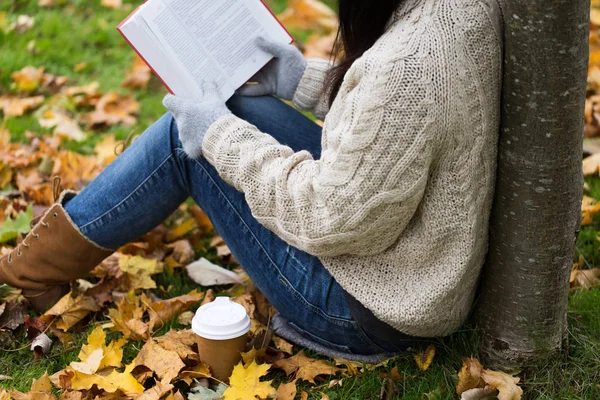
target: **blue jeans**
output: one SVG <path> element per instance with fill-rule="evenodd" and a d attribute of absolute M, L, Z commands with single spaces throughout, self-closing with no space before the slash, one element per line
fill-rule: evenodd
<path fill-rule="evenodd" d="M 212 165 L 203 158 L 193 159 L 184 153 L 173 117 L 168 112 L 146 130 L 139 138 L 80 193 L 66 204 L 66 210 L 83 234 L 100 246 L 115 249 L 138 238 L 158 225 L 177 209 L 190 195 L 207 215 L 232 252 L 256 285 L 290 324 L 309 339 L 336 350 L 365 355 L 406 350 L 368 335 L 353 318 L 341 287 L 316 257 L 291 246 L 260 224 L 252 215 L 243 194 L 223 180 Z M 296 151 L 307 150 L 317 159 L 320 155 L 321 127 L 291 107 L 273 97 L 246 97 L 234 96 L 227 104 L 235 115 L 248 121 Z"/>

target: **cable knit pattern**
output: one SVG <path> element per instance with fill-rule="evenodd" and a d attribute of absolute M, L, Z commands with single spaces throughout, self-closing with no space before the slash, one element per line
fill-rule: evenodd
<path fill-rule="evenodd" d="M 255 218 L 291 245 L 319 257 L 341 286 L 381 319 L 405 334 L 429 337 L 446 335 L 458 329 L 468 316 L 487 248 L 488 219 L 493 195 L 500 108 L 501 51 L 500 12 L 495 0 L 406 0 L 394 14 L 383 36 L 348 70 L 340 90 L 324 121 L 321 158 L 315 161 L 307 151 L 295 152 L 236 116 L 222 117 L 209 128 L 203 143 L 203 153 L 225 180 L 243 192 Z M 311 60 L 293 99 L 299 107 L 324 114 L 326 110 L 322 87 L 326 62 Z"/>

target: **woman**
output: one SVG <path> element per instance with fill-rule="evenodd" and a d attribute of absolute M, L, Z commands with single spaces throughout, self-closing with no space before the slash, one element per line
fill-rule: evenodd
<path fill-rule="evenodd" d="M 500 97 L 501 55 L 500 11 L 495 0 L 341 0 L 339 6 L 340 30 L 337 44 L 346 56 L 335 66 L 323 60 L 305 59 L 294 47 L 261 40 L 256 44 L 276 58 L 254 77 L 259 84 L 247 85 L 225 104 L 212 87 L 205 88 L 202 100 L 194 101 L 167 96 L 163 102 L 171 112 L 159 119 L 81 193 L 64 192 L 17 248 L 0 261 L 0 282 L 21 288 L 38 308 L 48 307 L 62 294 L 68 281 L 81 277 L 120 246 L 135 239 L 166 219 L 190 194 L 204 210 L 237 259 L 264 294 L 302 336 L 329 349 L 363 355 L 402 351 L 420 338 L 443 336 L 456 331 L 468 316 L 487 247 L 488 216 L 493 194 Z M 322 128 L 272 95 L 285 99 L 325 120 Z"/>

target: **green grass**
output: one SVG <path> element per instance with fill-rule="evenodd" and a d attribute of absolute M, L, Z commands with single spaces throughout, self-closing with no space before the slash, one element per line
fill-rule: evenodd
<path fill-rule="evenodd" d="M 9 21 L 20 14 L 35 16 L 35 28 L 21 34 L 0 32 L 0 94 L 14 93 L 10 73 L 28 65 L 44 66 L 47 73 L 69 76 L 72 84 L 84 84 L 98 80 L 101 91 L 116 90 L 134 95 L 141 105 L 136 131 L 141 132 L 165 111 L 160 101 L 166 92 L 154 77 L 146 90 L 128 91 L 120 86 L 134 54 L 116 31 L 114 26 L 129 13 L 100 7 L 99 0 L 73 0 L 60 7 L 48 9 L 37 7 L 37 0 L 2 0 L 0 4 L 0 12 L 6 12 Z M 523 374 L 522 381 L 526 399 L 600 399 L 600 290 L 579 290 L 571 294 L 569 301 L 569 358 L 552 360 Z M 378 399 L 382 385 L 381 373 L 388 372 L 396 366 L 401 374 L 411 377 L 399 383 L 396 399 L 456 399 L 455 387 L 462 356 L 477 356 L 477 336 L 472 326 L 467 326 L 437 345 L 437 354 L 431 367 L 425 372 L 419 370 L 411 356 L 401 357 L 380 370 L 357 378 L 343 378 L 343 385 L 328 389 L 329 378 L 315 387 L 304 383 L 298 389 L 309 391 L 311 399 L 321 399 L 320 391 L 326 393 L 330 399 L 348 400 Z M 79 348 L 98 320 L 89 324 L 74 335 L 76 342 L 65 349 L 58 341 L 44 360 L 35 361 L 29 348 L 3 353 L 0 357 L 0 375 L 11 375 L 14 380 L 0 381 L 0 386 L 27 391 L 33 378 L 38 378 L 46 371 L 51 375 L 77 359 Z M 595 238 L 600 225 L 595 224 L 581 230 L 577 251 L 591 268 L 600 266 L 600 242 Z M 165 287 L 172 285 L 168 297 L 189 292 L 195 286 L 180 270 L 173 275 L 163 274 L 157 277 L 157 283 Z M 7 120 L 6 125 L 15 141 L 25 141 L 26 130 L 41 131 L 36 118 L 31 115 Z M 103 133 L 115 133 L 122 139 L 131 129 L 117 125 L 106 130 L 92 133 L 89 139 L 81 143 L 70 142 L 65 147 L 90 154 Z M 0 347 L 16 349 L 24 346 L 28 343 L 24 330 L 17 330 L 14 343 L 5 343 L 0 334 Z M 128 342 L 125 351 L 125 362 L 132 360 L 143 344 L 139 342 Z M 588 179 L 589 195 L 600 200 L 600 180 Z M 286 0 L 271 0 L 274 10 L 279 13 L 285 8 Z M 286 381 L 282 373 L 273 371 L 269 376 L 277 381 Z M 87 69 L 75 73 L 73 65 L 88 62 Z M 171 327 L 182 328 L 172 321 L 158 332 L 165 332 Z M 27 52 L 27 45 L 35 40 L 35 52 Z M 199 254 L 216 261 L 214 252 L 207 254 Z M 300 39 L 307 36 L 305 32 L 293 32 Z"/>

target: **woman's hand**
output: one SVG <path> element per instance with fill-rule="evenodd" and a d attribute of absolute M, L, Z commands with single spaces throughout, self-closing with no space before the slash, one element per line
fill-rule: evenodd
<path fill-rule="evenodd" d="M 232 113 L 225 105 L 225 101 L 221 99 L 218 89 L 214 84 L 208 84 L 203 89 L 203 94 L 200 100 L 194 100 L 171 95 L 164 96 L 163 105 L 170 110 L 175 119 L 178 130 L 179 137 L 186 154 L 193 158 L 199 158 L 202 153 L 202 141 L 209 127 L 221 117 Z"/>
<path fill-rule="evenodd" d="M 294 45 L 283 44 L 258 37 L 255 42 L 259 48 L 275 57 L 250 79 L 250 82 L 258 82 L 255 84 L 245 84 L 236 92 L 245 96 L 252 96 L 273 95 L 288 100 L 292 100 L 299 83 L 306 68 L 306 60 L 299 50 Z"/>

